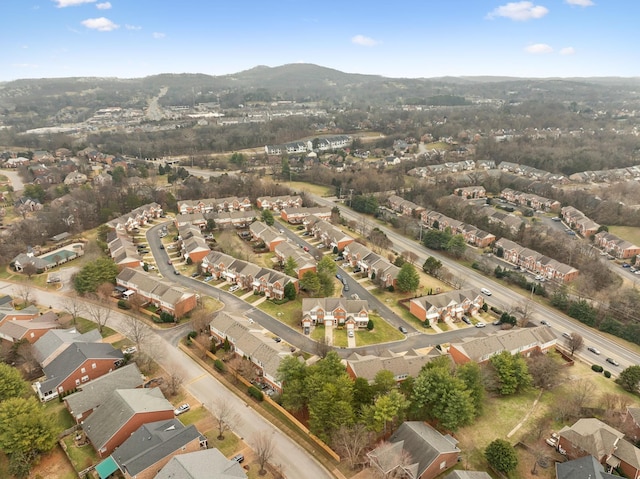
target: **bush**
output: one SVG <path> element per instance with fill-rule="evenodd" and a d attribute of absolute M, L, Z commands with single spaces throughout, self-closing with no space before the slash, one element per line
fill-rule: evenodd
<path fill-rule="evenodd" d="M 254 386 L 250 386 L 248 389 L 248 394 L 254 398 L 259 401 L 263 401 L 264 399 L 264 394 L 259 389 Z"/>
<path fill-rule="evenodd" d="M 371 331 L 372 330 L 374 329 L 374 323 L 372 319 L 369 319 L 367 325 L 367 330 Z"/>
<path fill-rule="evenodd" d="M 595 364 L 591 366 L 591 368 L 592 370 L 599 373 L 603 372 L 604 368 L 602 366 Z"/>
<path fill-rule="evenodd" d="M 611 376 L 611 372 L 607 370 L 604 370 L 603 373 L 606 378 L 610 378 Z"/>
<path fill-rule="evenodd" d="M 117 304 L 118 308 L 127 310 L 131 309 L 131 306 L 127 301 L 123 300 L 119 300 Z"/>
<path fill-rule="evenodd" d="M 214 362 L 214 367 L 220 372 L 225 372 L 226 368 L 225 364 L 219 359 L 216 359 Z"/>
<path fill-rule="evenodd" d="M 167 312 L 163 311 L 162 311 L 159 316 L 160 322 L 165 323 L 175 322 L 175 320 L 174 316 Z"/>
<path fill-rule="evenodd" d="M 394 292 L 395 289 L 393 285 L 389 285 L 391 286 L 388 286 L 387 290 L 390 292 Z"/>
<path fill-rule="evenodd" d="M 187 336 L 190 339 L 192 339 L 198 336 L 196 335 L 199 334 L 195 331 L 190 331 Z"/>

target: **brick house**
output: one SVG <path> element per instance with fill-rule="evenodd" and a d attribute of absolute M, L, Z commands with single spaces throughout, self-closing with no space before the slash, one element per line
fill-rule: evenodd
<path fill-rule="evenodd" d="M 122 363 L 124 356 L 122 352 L 113 348 L 112 344 L 75 342 L 68 345 L 59 355 L 43 368 L 45 379 L 35 383 L 36 391 L 41 401 L 47 401 L 55 398 L 60 394 L 70 391 L 91 380 L 99 377 L 115 369 Z"/>
<path fill-rule="evenodd" d="M 426 209 L 416 204 L 397 195 L 391 195 L 387 200 L 389 206 L 392 210 L 405 216 L 411 217 L 420 213 Z"/>
<path fill-rule="evenodd" d="M 279 211 L 284 208 L 298 208 L 302 207 L 302 198 L 299 196 L 279 196 L 275 197 L 269 196 L 265 196 L 257 198 L 256 203 L 257 207 L 262 210 L 267 209 L 275 211 Z"/>
<path fill-rule="evenodd" d="M 41 316 L 37 316 L 33 319 L 23 320 L 14 319 L 0 322 L 0 339 L 13 343 L 23 340 L 33 344 L 49 331 L 60 327 L 57 314 L 50 311 Z"/>
<path fill-rule="evenodd" d="M 160 388 L 139 388 L 135 389 L 114 389 L 105 400 L 82 424 L 83 431 L 101 458 L 108 456 L 140 427 L 144 424 L 158 421 L 174 419 L 174 407 L 164 396 Z"/>
<path fill-rule="evenodd" d="M 409 303 L 409 308 L 410 312 L 427 326 L 432 326 L 440 322 L 453 322 L 460 321 L 463 315 L 473 316 L 477 314 L 484 303 L 484 299 L 481 293 L 477 290 L 470 289 L 468 290 L 457 290 L 433 295 L 429 295 L 411 299 Z"/>
<path fill-rule="evenodd" d="M 109 255 L 121 271 L 124 268 L 137 268 L 143 266 L 143 261 L 141 256 L 138 251 L 137 247 L 133 243 L 127 234 L 116 230 L 112 230 L 107 235 L 107 246 L 109 250 Z"/>
<path fill-rule="evenodd" d="M 431 348 L 427 354 L 421 354 L 414 350 L 411 350 L 404 353 L 398 353 L 388 350 L 383 352 L 379 355 L 364 355 L 354 352 L 346 359 L 346 371 L 352 379 L 363 378 L 367 380 L 372 385 L 377 373 L 383 370 L 389 371 L 393 373 L 396 382 L 401 382 L 409 377 L 417 377 L 424 365 L 434 358 L 442 356 L 442 353 L 436 348 Z"/>
<path fill-rule="evenodd" d="M 397 278 L 400 268 L 394 265 L 386 259 L 368 249 L 364 246 L 356 242 L 352 242 L 346 246 L 343 252 L 346 261 L 350 263 L 352 267 L 361 269 L 370 279 L 374 279 L 380 283 L 383 287 L 396 286 Z"/>
<path fill-rule="evenodd" d="M 465 187 L 460 187 L 453 190 L 453 194 L 465 199 L 469 199 L 486 198 L 486 189 L 482 186 L 469 186 Z"/>
<path fill-rule="evenodd" d="M 233 196 L 233 197 L 222 198 L 218 199 L 214 198 L 195 200 L 184 200 L 178 201 L 177 205 L 179 214 L 203 213 L 218 212 L 241 211 L 248 211 L 252 209 L 251 201 L 246 197 L 241 198 Z"/>
<path fill-rule="evenodd" d="M 191 259 L 194 264 L 202 260 L 205 256 L 211 252 L 208 244 L 202 234 L 202 230 L 197 226 L 189 224 L 181 226 L 178 230 L 178 246 L 184 259 L 186 260 Z"/>
<path fill-rule="evenodd" d="M 500 197 L 510 202 L 520 205 L 527 206 L 535 210 L 550 211 L 559 211 L 561 205 L 559 201 L 524 192 L 513 190 L 509 188 L 506 188 L 501 192 Z"/>
<path fill-rule="evenodd" d="M 254 221 L 249 227 L 249 231 L 253 240 L 259 240 L 264 242 L 269 251 L 273 252 L 280 243 L 287 241 L 286 237 L 273 227 L 259 221 Z"/>
<path fill-rule="evenodd" d="M 399 473 L 398 477 L 405 477 L 413 479 L 433 479 L 458 463 L 460 455 L 460 450 L 457 446 L 457 440 L 449 435 L 443 435 L 427 423 L 418 421 L 408 421 L 403 423 L 393 435 L 389 438 L 389 442 L 382 445 L 367 454 L 371 466 L 386 475 Z"/>
<path fill-rule="evenodd" d="M 302 303 L 302 307 L 303 325 L 306 317 L 313 326 L 320 324 L 335 326 L 345 326 L 349 329 L 362 328 L 366 328 L 369 320 L 368 307 L 368 302 L 364 300 L 353 300 L 342 298 L 303 298 Z"/>
<path fill-rule="evenodd" d="M 628 241 L 624 240 L 613 234 L 606 231 L 602 231 L 594 235 L 594 241 L 597 246 L 607 253 L 619 259 L 628 259 L 640 254 L 640 247 L 639 247 Z"/>
<path fill-rule="evenodd" d="M 570 227 L 575 230 L 581 235 L 586 238 L 595 235 L 600 226 L 599 224 L 591 220 L 582 212 L 571 206 L 561 208 L 561 215 L 564 222 Z"/>
<path fill-rule="evenodd" d="M 316 260 L 311 254 L 297 247 L 290 243 L 285 241 L 278 244 L 274 250 L 276 256 L 281 266 L 285 265 L 288 258 L 293 258 L 296 264 L 295 271 L 299 280 L 307 272 L 316 272 Z"/>
<path fill-rule="evenodd" d="M 280 210 L 281 218 L 291 224 L 302 224 L 303 220 L 309 216 L 313 215 L 324 220 L 329 220 L 331 217 L 331 207 L 311 207 L 307 208 L 303 207 L 285 207 Z"/>
<path fill-rule="evenodd" d="M 354 238 L 346 234 L 339 228 L 333 225 L 329 222 L 316 215 L 312 215 L 305 219 L 305 226 L 312 236 L 316 238 L 330 250 L 337 247 L 338 251 L 343 251 L 345 247 L 353 242 Z"/>
<path fill-rule="evenodd" d="M 215 222 L 217 227 L 222 228 L 228 227 L 245 228 L 255 221 L 256 215 L 254 210 L 238 211 L 234 210 L 232 211 L 226 211 L 210 213 L 209 215 Z"/>
<path fill-rule="evenodd" d="M 146 225 L 150 219 L 158 218 L 164 213 L 160 205 L 156 203 L 151 203 L 135 209 L 128 213 L 108 222 L 107 225 L 113 228 L 123 231 L 127 231 L 129 232 L 136 228 Z"/>
<path fill-rule="evenodd" d="M 533 351 L 545 353 L 554 347 L 558 339 L 545 325 L 533 328 L 515 329 L 500 331 L 495 334 L 464 338 L 461 342 L 451 343 L 449 353 L 456 364 L 462 364 L 473 361 L 479 364 L 485 363 L 493 356 L 506 351 L 512 354 L 520 354 L 527 358 Z"/>

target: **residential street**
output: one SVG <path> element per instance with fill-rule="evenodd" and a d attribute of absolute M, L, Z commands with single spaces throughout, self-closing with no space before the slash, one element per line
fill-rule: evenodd
<path fill-rule="evenodd" d="M 253 437 L 258 431 L 267 431 L 272 435 L 276 445 L 272 464 L 281 465 L 287 478 L 333 478 L 329 472 L 295 442 L 267 421 L 194 362 L 174 346 L 177 342 L 189 329 L 188 324 L 173 329 L 160 331 L 149 327 L 145 346 L 151 350 L 154 358 L 166 371 L 179 373 L 184 379 L 183 385 L 189 393 L 209 409 L 214 400 L 220 398 L 231 403 L 241 419 L 233 430 L 250 445 Z M 62 309 L 62 295 L 33 288 L 32 299 L 41 305 Z M 106 326 L 120 332 L 125 331 L 124 314 L 114 309 Z M 18 287 L 12 283 L 0 281 L 0 294 L 16 295 Z"/>

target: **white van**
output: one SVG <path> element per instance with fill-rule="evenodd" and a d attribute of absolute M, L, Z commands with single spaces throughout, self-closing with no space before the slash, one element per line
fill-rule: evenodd
<path fill-rule="evenodd" d="M 485 288 L 481 288 L 480 290 L 482 294 L 487 295 L 485 296 L 490 296 L 492 295 L 491 291 Z"/>
<path fill-rule="evenodd" d="M 127 300 L 129 300 L 132 295 L 135 294 L 135 291 L 131 290 L 128 290 L 123 293 L 122 294 L 122 299 Z"/>

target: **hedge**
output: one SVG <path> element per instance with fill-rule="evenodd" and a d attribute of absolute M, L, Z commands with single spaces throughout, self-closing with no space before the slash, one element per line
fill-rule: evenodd
<path fill-rule="evenodd" d="M 264 394 L 259 389 L 254 386 L 250 386 L 248 389 L 248 394 L 253 397 L 257 400 L 259 401 L 263 401 L 264 399 Z"/>
<path fill-rule="evenodd" d="M 604 368 L 602 366 L 595 364 L 591 366 L 591 368 L 592 370 L 599 373 L 603 372 Z"/>

